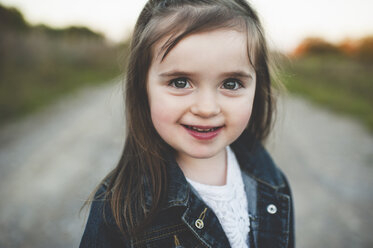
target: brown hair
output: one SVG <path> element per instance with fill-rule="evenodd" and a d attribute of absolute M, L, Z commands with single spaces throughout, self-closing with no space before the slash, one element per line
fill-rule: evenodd
<path fill-rule="evenodd" d="M 124 89 L 125 93 L 126 123 L 127 133 L 123 152 L 116 168 L 104 180 L 109 180 L 105 199 L 109 204 L 116 223 L 123 234 L 128 235 L 137 235 L 155 216 L 167 194 L 166 162 L 165 157 L 173 153 L 173 149 L 161 139 L 154 127 L 151 120 L 147 91 L 147 74 L 154 55 L 153 50 L 156 43 L 163 38 L 170 37 L 163 46 L 163 58 L 181 40 L 187 36 L 197 33 L 223 28 L 238 28 L 248 34 L 248 55 L 256 73 L 257 83 L 252 113 L 248 126 L 240 137 L 249 148 L 255 142 L 264 140 L 269 133 L 272 121 L 273 103 L 268 62 L 268 56 L 265 38 L 258 16 L 245 0 L 149 0 L 143 9 L 136 24 L 132 39 Z M 145 191 L 149 191 L 151 196 L 151 205 L 149 209 L 145 204 Z"/>

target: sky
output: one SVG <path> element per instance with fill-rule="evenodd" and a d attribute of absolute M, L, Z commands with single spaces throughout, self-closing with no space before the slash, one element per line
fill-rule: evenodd
<path fill-rule="evenodd" d="M 259 14 L 271 47 L 283 51 L 288 52 L 295 48 L 300 41 L 307 37 L 321 37 L 332 42 L 338 42 L 346 38 L 357 38 L 373 34 L 373 0 L 274 0 L 253 0 L 249 1 Z M 96 31 L 103 33 L 112 41 L 122 41 L 132 29 L 141 10 L 147 0 L 31 0 L 0 0 L 1 4 L 18 8 L 29 22 L 33 24 L 43 23 L 55 27 L 65 27 L 71 25 L 84 25 Z"/>

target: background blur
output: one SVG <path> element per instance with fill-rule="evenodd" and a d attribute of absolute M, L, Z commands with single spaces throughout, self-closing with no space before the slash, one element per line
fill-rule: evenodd
<path fill-rule="evenodd" d="M 125 133 L 121 82 L 130 33 L 145 1 L 94 1 L 0 0 L 0 247 L 78 247 L 85 223 L 86 211 L 79 215 L 79 209 L 98 182 L 118 161 Z M 279 78 L 290 92 L 280 94 L 276 125 L 267 145 L 277 164 L 287 175 L 292 187 L 295 201 L 297 247 L 373 247 L 371 231 L 373 227 L 373 134 L 373 28 L 373 1 L 366 0 L 324 1 L 289 0 L 279 1 L 257 0 L 251 2 L 261 16 L 272 51 L 280 64 Z"/>

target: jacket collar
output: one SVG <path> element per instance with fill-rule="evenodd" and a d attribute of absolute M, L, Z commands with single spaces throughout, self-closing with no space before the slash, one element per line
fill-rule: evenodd
<path fill-rule="evenodd" d="M 187 206 L 187 204 L 189 197 L 190 191 L 190 187 L 186 180 L 186 179 L 182 171 L 174 158 L 173 158 L 169 162 L 167 166 L 167 175 L 169 183 L 168 182 L 167 193 L 167 207 L 178 206 Z"/>
<path fill-rule="evenodd" d="M 243 145 L 238 142 L 231 145 L 232 149 L 235 153 L 237 159 L 243 171 L 245 172 L 259 183 L 270 187 L 276 190 L 282 188 L 286 186 L 283 175 L 282 174 L 273 161 L 271 157 L 262 144 L 258 142 L 254 144 L 252 149 L 249 150 L 246 146 Z"/>
<path fill-rule="evenodd" d="M 242 169 L 249 176 L 250 176 L 260 184 L 263 184 L 276 190 L 282 187 L 285 187 L 285 183 L 280 171 L 277 168 L 265 148 L 260 143 L 256 143 L 250 151 L 244 146 L 238 142 L 237 142 L 232 145 L 231 146 Z M 184 175 L 177 163 L 174 157 L 169 157 L 167 168 L 168 184 L 167 203 L 166 208 L 174 206 L 187 206 L 191 190 L 189 184 L 188 184 Z"/>

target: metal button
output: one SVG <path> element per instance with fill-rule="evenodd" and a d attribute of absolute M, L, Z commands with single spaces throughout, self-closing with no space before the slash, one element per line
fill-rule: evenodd
<path fill-rule="evenodd" d="M 195 225 L 198 229 L 202 229 L 204 227 L 204 223 L 203 220 L 199 219 L 197 219 L 195 223 Z"/>
<path fill-rule="evenodd" d="M 277 211 L 277 207 L 273 204 L 269 204 L 267 207 L 267 212 L 271 214 L 275 214 Z"/>

